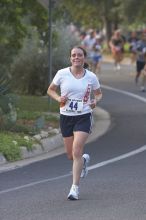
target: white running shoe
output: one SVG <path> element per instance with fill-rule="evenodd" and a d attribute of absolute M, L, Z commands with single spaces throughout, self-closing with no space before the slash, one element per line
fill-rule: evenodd
<path fill-rule="evenodd" d="M 78 200 L 79 198 L 79 187 L 75 185 L 72 185 L 72 186 L 69 193 L 67 198 L 70 200 Z"/>
<path fill-rule="evenodd" d="M 90 160 L 90 156 L 87 154 L 83 154 L 83 156 L 82 156 L 84 160 L 83 168 L 82 169 L 81 176 L 79 177 L 84 178 L 87 176 L 88 172 L 87 165 L 89 164 Z"/>
<path fill-rule="evenodd" d="M 141 92 L 145 92 L 146 90 L 144 86 L 141 86 L 140 89 Z"/>
<path fill-rule="evenodd" d="M 118 71 L 119 69 L 120 71 L 121 67 L 118 63 L 117 68 Z"/>

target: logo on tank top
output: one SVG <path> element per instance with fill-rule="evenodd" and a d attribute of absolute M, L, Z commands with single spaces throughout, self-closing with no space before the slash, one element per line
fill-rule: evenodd
<path fill-rule="evenodd" d="M 85 94 L 83 100 L 84 103 L 87 103 L 90 97 L 91 90 L 91 86 L 92 85 L 88 84 Z"/>

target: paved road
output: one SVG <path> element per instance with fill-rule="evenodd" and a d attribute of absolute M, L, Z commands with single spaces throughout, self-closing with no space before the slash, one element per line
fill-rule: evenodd
<path fill-rule="evenodd" d="M 140 93 L 138 89 L 134 84 L 134 77 L 129 66 L 123 66 L 120 73 L 114 72 L 112 64 L 104 64 L 100 78 L 103 89 L 103 93 L 104 97 L 99 106 L 108 111 L 111 116 L 111 124 L 109 129 L 104 135 L 85 146 L 85 151 L 91 155 L 91 163 L 89 169 L 90 171 L 88 177 L 81 182 L 80 193 L 80 200 L 73 202 L 66 199 L 71 183 L 71 162 L 68 161 L 65 154 L 57 156 L 53 158 L 42 160 L 21 168 L 6 172 L 0 174 L 0 208 L 1 220 L 15 220 L 19 219 L 24 220 L 71 220 L 76 219 L 80 220 L 84 219 L 103 220 L 146 220 L 146 194 L 145 190 L 146 186 L 146 129 L 146 93 Z"/>

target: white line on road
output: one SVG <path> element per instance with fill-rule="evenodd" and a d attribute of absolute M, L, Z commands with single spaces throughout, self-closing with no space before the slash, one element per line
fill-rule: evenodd
<path fill-rule="evenodd" d="M 26 188 L 34 186 L 40 184 L 56 180 L 60 179 L 65 178 L 71 175 L 71 173 L 63 175 L 57 177 L 45 179 L 38 181 L 32 182 L 28 184 L 23 185 L 16 187 L 11 188 L 4 190 L 0 191 L 0 195 L 6 193 L 15 191 Z"/>
<path fill-rule="evenodd" d="M 145 145 L 141 147 L 128 153 L 126 153 L 117 157 L 104 161 L 94 165 L 91 166 L 87 169 L 90 170 L 95 169 L 106 165 L 112 163 L 116 162 L 129 157 L 133 156 L 142 152 L 146 150 L 146 145 Z"/>
<path fill-rule="evenodd" d="M 101 85 L 101 87 L 106 89 L 114 91 L 119 93 L 124 94 L 137 99 L 145 103 L 146 103 L 146 98 L 140 96 L 129 92 L 127 91 L 122 90 L 110 87 L 110 86 L 105 85 Z"/>
<path fill-rule="evenodd" d="M 102 162 L 89 167 L 89 170 L 92 169 L 98 168 L 105 165 L 121 160 L 134 155 L 142 152 L 146 150 L 146 145 L 144 145 L 144 146 L 138 149 L 122 155 L 112 159 L 105 161 Z M 145 98 L 135 94 L 131 93 L 127 91 L 117 89 L 106 85 L 102 85 L 102 88 L 106 88 L 105 89 L 114 91 L 120 93 L 124 94 L 137 99 L 145 103 L 146 103 L 146 99 Z"/>

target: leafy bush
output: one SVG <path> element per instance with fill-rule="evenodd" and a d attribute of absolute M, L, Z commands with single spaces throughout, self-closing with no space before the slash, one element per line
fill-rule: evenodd
<path fill-rule="evenodd" d="M 38 33 L 36 29 L 33 29 L 29 37 L 25 39 L 23 47 L 20 51 L 18 55 L 15 59 L 11 67 L 11 73 L 13 77 L 13 89 L 17 92 L 24 94 L 28 94 L 33 95 L 35 94 L 38 95 L 46 93 L 46 88 L 48 84 L 47 79 L 47 49 L 48 48 L 44 47 L 39 39 L 39 37 Z"/>
<path fill-rule="evenodd" d="M 7 132 L 3 133 L 0 133 L 0 153 L 2 153 L 8 161 L 15 161 L 21 159 L 20 148 L 20 146 L 24 146 L 27 147 L 28 150 L 30 150 L 32 149 L 32 145 L 35 143 L 30 137 L 17 134 L 14 134 L 9 132 L 5 133 Z"/>

